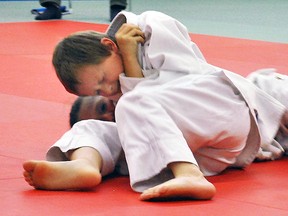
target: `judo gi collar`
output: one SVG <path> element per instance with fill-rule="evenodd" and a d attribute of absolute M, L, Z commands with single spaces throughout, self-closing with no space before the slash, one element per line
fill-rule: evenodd
<path fill-rule="evenodd" d="M 113 38 L 115 38 L 115 35 L 118 30 L 122 25 L 122 24 L 126 23 L 135 24 L 133 25 L 138 25 L 137 20 L 137 15 L 133 13 L 125 11 L 121 11 L 123 12 L 118 13 L 114 19 L 113 19 L 108 28 L 106 32 L 107 35 Z"/>

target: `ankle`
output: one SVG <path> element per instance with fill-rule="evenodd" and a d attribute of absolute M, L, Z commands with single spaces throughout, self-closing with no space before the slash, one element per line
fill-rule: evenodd
<path fill-rule="evenodd" d="M 180 177 L 202 177 L 204 176 L 202 172 L 200 170 L 198 166 L 192 163 L 186 162 L 172 162 L 174 163 L 170 163 L 168 166 L 171 170 L 175 178 Z"/>

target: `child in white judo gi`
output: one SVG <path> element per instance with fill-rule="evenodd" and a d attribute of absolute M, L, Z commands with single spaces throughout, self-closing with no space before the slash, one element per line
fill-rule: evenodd
<path fill-rule="evenodd" d="M 113 171 L 123 147 L 128 166 L 131 186 L 135 191 L 142 192 L 140 199 L 145 200 L 156 198 L 184 197 L 194 199 L 211 199 L 215 193 L 215 187 L 203 177 L 218 174 L 228 167 L 247 167 L 255 158 L 261 145 L 271 146 L 282 121 L 287 122 L 286 110 L 285 106 L 239 75 L 208 64 L 196 45 L 192 42 L 185 27 L 175 19 L 158 12 L 147 12 L 137 16 L 130 13 L 120 13 L 111 25 L 106 34 L 100 34 L 93 32 L 85 32 L 72 35 L 59 43 L 54 53 L 53 62 L 59 79 L 69 92 L 79 95 L 89 95 L 100 94 L 118 100 L 115 112 L 116 122 L 86 121 L 79 122 L 54 145 L 47 154 L 48 158 L 53 154 L 53 160 L 70 160 L 61 162 L 29 161 L 24 163 L 24 175 L 27 182 L 36 188 L 53 190 L 93 188 L 101 182 L 101 177 Z M 274 156 L 280 158 L 281 151 Z"/>

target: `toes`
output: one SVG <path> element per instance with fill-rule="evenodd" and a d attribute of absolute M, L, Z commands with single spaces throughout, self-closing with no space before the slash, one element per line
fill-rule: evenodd
<path fill-rule="evenodd" d="M 23 175 L 25 178 L 26 179 L 27 178 L 31 178 L 31 176 L 29 172 L 25 171 L 24 170 Z"/>
<path fill-rule="evenodd" d="M 143 201 L 148 200 L 152 198 L 153 198 L 151 194 L 149 192 L 145 191 L 140 195 L 139 199 Z"/>
<path fill-rule="evenodd" d="M 140 200 L 145 201 L 145 200 L 149 200 L 154 198 L 158 198 L 162 195 L 158 192 L 160 191 L 155 188 L 151 188 L 146 190 L 140 195 Z"/>
<path fill-rule="evenodd" d="M 23 175 L 25 180 L 30 186 L 34 186 L 34 185 L 31 174 L 29 172 L 25 171 L 24 170 Z"/>
<path fill-rule="evenodd" d="M 24 170 L 28 172 L 32 172 L 35 168 L 37 163 L 35 162 L 37 161 L 25 161 L 23 164 L 23 166 Z"/>

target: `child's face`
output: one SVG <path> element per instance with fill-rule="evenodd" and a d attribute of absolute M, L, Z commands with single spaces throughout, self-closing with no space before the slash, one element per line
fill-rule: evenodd
<path fill-rule="evenodd" d="M 87 96 L 89 97 L 84 97 L 79 110 L 78 119 L 81 120 L 90 119 L 94 119 L 106 121 L 115 121 L 114 113 L 115 107 L 112 101 L 105 97 L 99 96 Z"/>
<path fill-rule="evenodd" d="M 77 78 L 80 83 L 77 87 L 77 94 L 82 96 L 86 96 L 101 95 L 107 97 L 111 99 L 117 99 L 121 95 L 121 91 L 119 81 L 119 76 L 123 71 L 123 65 L 121 56 L 116 52 L 112 51 L 110 56 L 105 59 L 102 63 L 95 65 L 86 65 L 81 67 L 77 72 Z"/>

